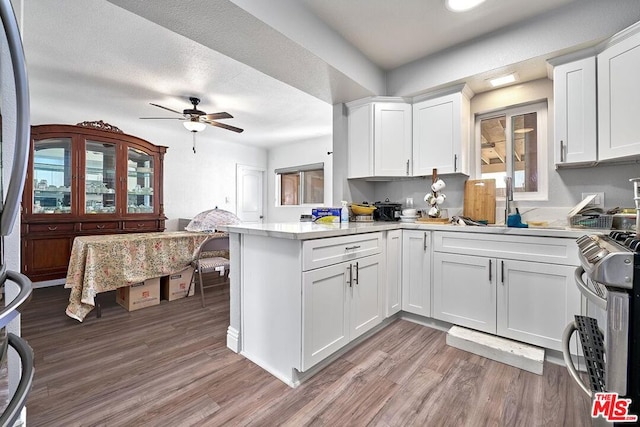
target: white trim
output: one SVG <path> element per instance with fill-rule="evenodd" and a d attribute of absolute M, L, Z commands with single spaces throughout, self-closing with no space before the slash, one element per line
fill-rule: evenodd
<path fill-rule="evenodd" d="M 240 353 L 239 341 L 240 343 L 240 331 L 230 325 L 227 330 L 227 347 L 236 353 Z"/>

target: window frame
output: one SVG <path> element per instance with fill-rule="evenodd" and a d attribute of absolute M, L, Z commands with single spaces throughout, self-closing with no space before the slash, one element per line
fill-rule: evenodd
<path fill-rule="evenodd" d="M 324 162 L 317 163 L 284 168 L 278 168 L 274 170 L 275 178 L 275 207 L 292 207 L 296 208 L 305 207 L 321 207 L 325 205 L 325 192 L 324 183 L 325 175 Z M 305 172 L 310 172 L 313 171 L 322 171 L 323 180 L 322 197 L 322 201 L 318 202 L 304 203 L 305 198 L 304 179 Z M 299 174 L 298 195 L 299 204 L 281 204 L 282 196 L 282 175 L 297 173 Z"/>
<path fill-rule="evenodd" d="M 481 120 L 502 116 L 506 116 L 505 136 L 507 141 L 506 146 L 506 171 L 508 176 L 514 177 L 512 117 L 529 113 L 536 113 L 537 125 L 537 158 L 538 190 L 534 192 L 513 192 L 513 201 L 548 201 L 549 190 L 548 185 L 548 143 L 549 139 L 548 130 L 548 101 L 544 100 L 531 103 L 508 106 L 486 113 L 476 114 L 475 123 L 476 179 L 482 179 L 482 169 L 481 146 L 482 142 L 481 133 Z M 506 196 L 497 196 L 497 200 L 504 200 Z"/>

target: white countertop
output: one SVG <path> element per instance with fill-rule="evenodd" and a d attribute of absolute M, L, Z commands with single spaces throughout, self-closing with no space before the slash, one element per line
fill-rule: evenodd
<path fill-rule="evenodd" d="M 232 233 L 258 235 L 268 237 L 303 240 L 349 235 L 399 229 L 408 229 L 478 233 L 512 235 L 570 238 L 574 239 L 586 234 L 597 234 L 608 233 L 609 230 L 535 227 L 525 228 L 509 228 L 502 225 L 496 226 L 466 226 L 389 222 L 376 221 L 371 223 L 325 224 L 318 224 L 310 222 L 273 223 L 259 224 L 244 224 L 221 226 L 220 230 Z"/>

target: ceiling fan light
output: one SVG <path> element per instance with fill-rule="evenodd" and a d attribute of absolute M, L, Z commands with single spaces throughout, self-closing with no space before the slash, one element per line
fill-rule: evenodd
<path fill-rule="evenodd" d="M 191 132 L 199 132 L 203 131 L 206 127 L 206 124 L 199 121 L 188 120 L 183 122 L 184 127 Z"/>
<path fill-rule="evenodd" d="M 472 9 L 478 6 L 486 0 L 445 0 L 445 4 L 447 8 L 451 11 L 456 12 L 464 12 Z"/>

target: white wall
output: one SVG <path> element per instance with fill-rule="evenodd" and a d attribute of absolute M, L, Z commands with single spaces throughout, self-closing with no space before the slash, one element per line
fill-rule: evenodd
<path fill-rule="evenodd" d="M 332 139 L 331 134 L 323 137 L 316 138 L 273 148 L 268 151 L 267 188 L 268 188 L 266 201 L 267 205 L 267 222 L 292 222 L 299 221 L 301 214 L 311 214 L 311 206 L 298 207 L 294 206 L 276 206 L 277 197 L 275 191 L 275 169 L 324 162 L 324 206 L 331 206 L 333 199 L 333 154 L 326 154 L 332 151 Z"/>

